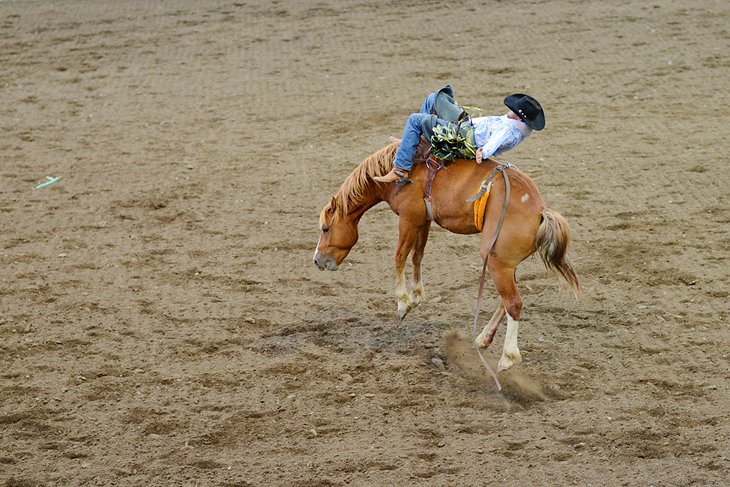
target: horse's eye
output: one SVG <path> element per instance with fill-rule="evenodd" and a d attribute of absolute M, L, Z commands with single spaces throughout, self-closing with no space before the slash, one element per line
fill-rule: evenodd
<path fill-rule="evenodd" d="M 326 227 L 322 227 L 322 232 L 324 233 L 328 233 L 330 229 L 331 228 L 324 226 Z"/>

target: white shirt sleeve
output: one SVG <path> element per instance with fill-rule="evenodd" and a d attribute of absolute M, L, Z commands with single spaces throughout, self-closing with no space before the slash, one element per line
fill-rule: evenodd
<path fill-rule="evenodd" d="M 512 132 L 511 128 L 508 124 L 503 124 L 500 129 L 490 135 L 490 137 L 482 148 L 482 158 L 487 158 L 496 154 L 503 144 L 509 140 Z"/>

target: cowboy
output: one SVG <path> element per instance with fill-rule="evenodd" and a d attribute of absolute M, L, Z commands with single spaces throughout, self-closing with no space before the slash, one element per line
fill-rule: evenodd
<path fill-rule="evenodd" d="M 523 94 L 514 94 L 506 97 L 503 102 L 510 110 L 505 115 L 481 117 L 470 119 L 455 100 L 452 87 L 448 85 L 440 90 L 429 95 L 418 113 L 411 114 L 406 122 L 401 143 L 393 162 L 394 167 L 386 176 L 372 178 L 376 181 L 386 183 L 399 181 L 407 183 L 416 150 L 422 135 L 431 143 L 435 128 L 439 126 L 456 129 L 471 144 L 477 148 L 475 155 L 477 163 L 511 149 L 518 145 L 535 131 L 541 131 L 545 125 L 545 116 L 541 105 L 533 97 Z"/>

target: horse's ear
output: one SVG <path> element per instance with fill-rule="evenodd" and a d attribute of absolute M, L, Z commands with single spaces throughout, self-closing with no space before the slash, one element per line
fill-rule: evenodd
<path fill-rule="evenodd" d="M 330 202 L 330 209 L 334 211 L 336 208 L 336 200 L 334 196 L 333 196 Z"/>

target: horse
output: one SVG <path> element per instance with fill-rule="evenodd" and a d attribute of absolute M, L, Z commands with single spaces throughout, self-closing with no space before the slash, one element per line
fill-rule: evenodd
<path fill-rule="evenodd" d="M 415 158 L 410 184 L 378 183 L 372 179 L 390 171 L 400 141 L 393 138 L 389 144 L 368 157 L 353 170 L 321 212 L 319 220 L 319 236 L 312 263 L 320 270 L 336 270 L 358 240 L 358 223 L 366 211 L 384 200 L 399 217 L 399 235 L 395 258 L 397 308 L 401 322 L 413 307 L 421 303 L 424 293 L 421 277 L 421 264 L 432 221 L 448 231 L 458 234 L 480 233 L 474 214 L 474 204 L 467 201 L 495 171 L 499 163 L 490 159 L 478 165 L 474 160 L 454 159 L 431 179 L 430 214 L 424 201 L 429 170 L 424 162 L 429 143 L 423 141 Z M 502 167 L 510 184 L 498 177 L 492 181 L 481 232 L 480 255 L 500 297 L 498 307 L 475 341 L 476 347 L 485 348 L 491 344 L 500 322 L 507 316 L 507 328 L 502 355 L 498 364 L 498 373 L 522 361 L 517 342 L 517 338 L 523 302 L 516 284 L 516 267 L 536 251 L 547 268 L 565 280 L 576 294 L 580 289 L 579 279 L 566 254 L 570 239 L 570 228 L 564 217 L 546 205 L 535 183 L 516 167 Z M 411 289 L 407 287 L 405 273 L 406 260 L 411 252 L 413 269 Z"/>

